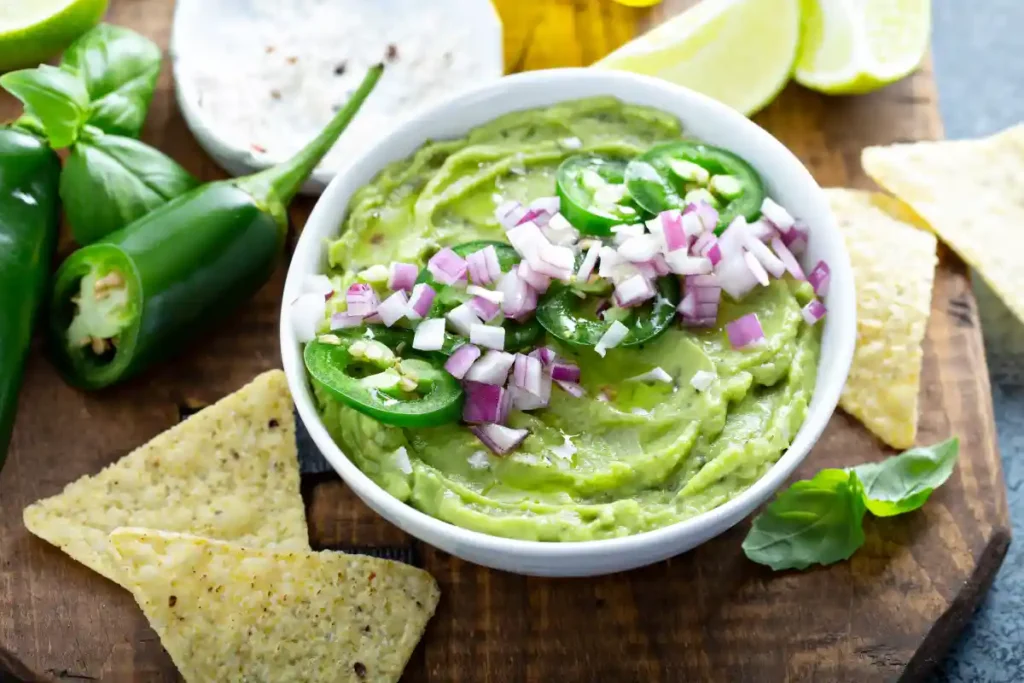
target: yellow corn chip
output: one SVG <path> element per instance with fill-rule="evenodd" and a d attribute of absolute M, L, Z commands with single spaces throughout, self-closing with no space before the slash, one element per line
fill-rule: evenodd
<path fill-rule="evenodd" d="M 974 140 L 927 142 L 868 148 L 862 153 L 862 165 L 869 176 L 908 205 L 927 222 L 932 230 L 978 272 L 1018 318 L 1024 321 L 1024 271 L 1020 259 L 1024 249 L 1024 128 L 1022 124 L 987 138 Z"/>
<path fill-rule="evenodd" d="M 391 561 L 345 553 L 253 549 L 187 535 L 123 527 L 109 536 L 127 584 L 184 678 L 189 683 L 277 681 L 387 683 L 397 682 L 439 600 L 439 589 L 428 572 Z"/>
<path fill-rule="evenodd" d="M 840 399 L 840 406 L 863 423 L 885 442 L 898 449 L 907 449 L 915 443 L 919 389 L 923 355 L 922 344 L 931 307 L 932 290 L 937 259 L 935 235 L 898 220 L 893 214 L 906 218 L 908 213 L 893 199 L 877 193 L 829 188 L 826 192 L 849 251 L 857 291 L 857 344 L 849 376 Z"/>
<path fill-rule="evenodd" d="M 300 495 L 293 406 L 283 372 L 271 371 L 256 378 L 253 382 L 163 433 L 94 476 L 86 476 L 68 485 L 61 494 L 36 502 L 24 510 L 24 523 L 30 532 L 55 545 L 75 559 L 115 582 L 119 582 L 109 551 L 108 536 L 113 528 L 129 525 L 191 533 L 256 546 L 305 550 L 309 548 L 303 503 Z"/>

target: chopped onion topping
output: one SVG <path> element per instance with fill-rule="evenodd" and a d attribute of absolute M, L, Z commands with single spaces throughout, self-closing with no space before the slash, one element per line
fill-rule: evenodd
<path fill-rule="evenodd" d="M 513 381 L 515 386 L 539 397 L 542 391 L 543 365 L 539 359 L 522 354 L 516 354 L 515 358 L 513 374 Z"/>
<path fill-rule="evenodd" d="M 728 260 L 735 255 L 742 255 L 745 234 L 748 229 L 748 224 L 743 216 L 737 216 L 729 225 L 719 238 L 718 243 L 724 260 Z"/>
<path fill-rule="evenodd" d="M 613 241 L 616 245 L 620 245 L 625 241 L 633 237 L 638 237 L 644 235 L 644 225 L 640 224 L 624 224 L 622 225 L 614 226 L 610 229 L 613 234 Z"/>
<path fill-rule="evenodd" d="M 501 306 L 497 303 L 479 296 L 475 296 L 467 302 L 470 307 L 479 318 L 485 322 L 489 322 L 495 319 L 501 311 Z"/>
<path fill-rule="evenodd" d="M 564 246 L 570 246 L 575 244 L 579 239 L 579 232 L 571 225 L 567 219 L 559 213 L 554 213 L 542 230 L 544 235 L 554 244 Z"/>
<path fill-rule="evenodd" d="M 469 285 L 466 290 L 467 294 L 483 298 L 497 304 L 501 304 L 504 300 L 504 294 L 499 291 L 491 290 L 475 285 Z"/>
<path fill-rule="evenodd" d="M 733 300 L 739 301 L 758 285 L 757 279 L 747 265 L 741 253 L 725 259 L 719 264 L 716 273 L 719 282 L 723 290 L 727 292 Z"/>
<path fill-rule="evenodd" d="M 347 311 L 351 314 L 356 315 L 367 316 L 376 312 L 379 302 L 377 295 L 371 285 L 363 283 L 354 283 L 347 289 L 346 296 Z"/>
<path fill-rule="evenodd" d="M 594 347 L 596 352 L 602 357 L 606 356 L 606 351 L 619 345 L 629 334 L 629 329 L 619 321 L 614 321 L 605 332 Z"/>
<path fill-rule="evenodd" d="M 377 313 L 381 318 L 382 322 L 388 327 L 392 326 L 399 320 L 406 315 L 409 309 L 407 296 L 404 291 L 396 291 L 378 306 Z"/>
<path fill-rule="evenodd" d="M 539 210 L 553 216 L 559 212 L 560 208 L 560 198 L 557 196 L 546 196 L 534 199 L 530 204 L 529 208 Z"/>
<path fill-rule="evenodd" d="M 529 222 L 533 222 L 539 227 L 546 225 L 550 217 L 547 213 L 539 209 L 527 208 L 527 211 L 517 224 L 521 224 Z"/>
<path fill-rule="evenodd" d="M 581 372 L 578 365 L 564 361 L 555 361 L 550 364 L 550 371 L 552 378 L 557 381 L 566 381 L 575 383 L 579 383 L 581 378 Z"/>
<path fill-rule="evenodd" d="M 322 295 L 327 300 L 334 294 L 333 284 L 328 276 L 321 274 L 309 275 L 303 280 L 303 293 L 314 293 Z"/>
<path fill-rule="evenodd" d="M 494 213 L 495 217 L 504 229 L 508 229 L 518 224 L 520 220 L 526 213 L 527 209 L 521 205 L 518 201 L 512 200 L 508 200 L 498 205 Z"/>
<path fill-rule="evenodd" d="M 768 286 L 769 282 L 768 273 L 751 251 L 744 251 L 743 256 L 745 264 L 757 281 L 763 286 Z"/>
<path fill-rule="evenodd" d="M 490 465 L 489 457 L 486 451 L 481 450 L 477 450 L 467 459 L 468 463 L 472 469 L 480 470 L 487 469 Z"/>
<path fill-rule="evenodd" d="M 660 229 L 661 234 L 664 241 L 665 251 L 670 252 L 687 248 L 689 244 L 689 240 L 687 232 L 684 228 L 682 214 L 677 210 L 670 210 L 661 212 L 656 220 Z"/>
<path fill-rule="evenodd" d="M 437 281 L 447 285 L 452 285 L 465 277 L 468 267 L 467 262 L 450 248 L 446 247 L 439 251 L 428 261 L 427 268 Z"/>
<path fill-rule="evenodd" d="M 619 254 L 626 260 L 634 263 L 650 261 L 660 250 L 660 244 L 657 236 L 647 234 L 625 239 L 618 248 Z"/>
<path fill-rule="evenodd" d="M 503 275 L 498 284 L 498 290 L 504 294 L 502 309 L 507 317 L 518 319 L 535 310 L 536 306 L 536 295 L 531 296 L 532 289 L 519 275 L 517 271 L 513 269 Z"/>
<path fill-rule="evenodd" d="M 481 357 L 481 350 L 477 347 L 471 344 L 464 344 L 456 349 L 448 359 L 444 366 L 445 370 L 457 379 L 463 379 L 476 360 Z M 441 320 L 443 332 L 443 320 Z"/>
<path fill-rule="evenodd" d="M 487 250 L 495 251 L 493 245 L 489 245 L 487 248 L 470 253 L 466 257 L 469 278 L 475 285 L 484 285 L 491 284 L 495 278 L 492 277 L 489 266 Z"/>
<path fill-rule="evenodd" d="M 776 278 L 780 278 L 785 274 L 786 270 L 785 264 L 759 239 L 749 232 L 744 237 L 744 245 L 763 267 L 767 271 Z"/>
<path fill-rule="evenodd" d="M 755 313 L 749 313 L 726 325 L 726 330 L 728 338 L 732 347 L 737 350 L 762 343 L 765 337 L 762 327 Z"/>
<path fill-rule="evenodd" d="M 428 284 L 424 283 L 420 283 L 413 286 L 408 304 L 409 310 L 405 315 L 411 320 L 417 320 L 422 318 L 428 314 L 430 310 L 436 294 L 435 290 Z"/>
<path fill-rule="evenodd" d="M 705 257 L 695 256 L 688 255 L 685 251 L 679 250 L 668 254 L 665 259 L 671 272 L 680 275 L 690 275 L 711 274 L 713 267 L 711 260 Z"/>
<path fill-rule="evenodd" d="M 551 277 L 542 273 L 535 271 L 525 259 L 518 264 L 517 271 L 520 278 L 540 293 L 546 292 L 551 282 Z"/>
<path fill-rule="evenodd" d="M 418 269 L 414 264 L 399 262 L 392 262 L 390 266 L 388 282 L 387 287 L 393 291 L 402 290 L 407 292 L 412 290 L 418 275 Z"/>
<path fill-rule="evenodd" d="M 790 229 L 785 231 L 781 231 L 782 238 L 785 245 L 795 255 L 799 255 L 803 253 L 808 243 L 809 237 L 809 229 L 801 221 L 796 221 Z"/>
<path fill-rule="evenodd" d="M 801 309 L 802 314 L 805 321 L 812 326 L 824 317 L 827 311 L 823 303 L 819 299 L 814 299 Z"/>
<path fill-rule="evenodd" d="M 497 385 L 466 381 L 463 385 L 466 395 L 463 407 L 463 420 L 468 423 L 503 423 L 507 415 L 510 400 L 504 387 Z"/>
<path fill-rule="evenodd" d="M 533 270 L 563 280 L 568 280 L 574 272 L 575 262 L 575 254 L 571 248 L 562 246 L 549 245 L 530 256 L 525 257 Z"/>
<path fill-rule="evenodd" d="M 469 334 L 471 343 L 490 349 L 503 350 L 505 342 L 505 328 L 498 326 L 494 326 L 482 324 L 475 324 L 471 326 L 470 335 Z"/>
<path fill-rule="evenodd" d="M 807 280 L 813 288 L 816 294 L 820 297 L 826 296 L 830 282 L 830 268 L 824 260 L 818 262 L 812 270 L 807 276 Z"/>
<path fill-rule="evenodd" d="M 762 242 L 767 242 L 773 236 L 778 233 L 772 224 L 766 220 L 762 219 L 758 219 L 752 223 L 748 224 L 747 234 Z"/>
<path fill-rule="evenodd" d="M 480 319 L 468 304 L 464 303 L 451 310 L 446 317 L 453 330 L 459 334 L 468 337 L 473 326 L 481 323 Z"/>
<path fill-rule="evenodd" d="M 544 365 L 547 366 L 553 363 L 557 356 L 556 352 L 549 347 L 541 347 L 532 351 L 530 355 L 535 355 L 535 357 L 539 358 Z"/>
<path fill-rule="evenodd" d="M 598 257 L 600 250 L 599 246 L 594 245 L 589 247 L 579 269 L 576 274 L 576 281 L 582 283 L 587 281 L 592 273 L 597 263 Z"/>
<path fill-rule="evenodd" d="M 332 315 L 330 319 L 330 325 L 332 330 L 358 327 L 364 325 L 364 320 L 362 316 L 354 315 L 347 312 L 340 312 Z"/>
<path fill-rule="evenodd" d="M 579 384 L 563 380 L 556 380 L 555 382 L 565 391 L 575 398 L 582 398 L 587 393 Z"/>
<path fill-rule="evenodd" d="M 445 322 L 443 318 L 425 319 L 417 325 L 414 336 L 412 347 L 417 350 L 428 351 L 438 351 L 443 347 L 445 338 Z"/>
<path fill-rule="evenodd" d="M 397 449 L 393 454 L 396 467 L 401 472 L 405 474 L 411 474 L 413 470 L 406 447 L 402 446 Z"/>
<path fill-rule="evenodd" d="M 507 232 L 506 236 L 513 247 L 523 258 L 527 258 L 537 252 L 542 251 L 549 247 L 550 243 L 535 223 L 527 222 L 514 227 Z"/>
<path fill-rule="evenodd" d="M 707 258 L 715 267 L 722 259 L 722 254 L 717 237 L 713 232 L 709 231 L 701 234 L 694 242 L 691 250 L 693 254 Z"/>
<path fill-rule="evenodd" d="M 525 429 L 514 429 L 496 424 L 486 424 L 469 428 L 492 452 L 498 455 L 504 455 L 515 449 L 527 438 L 529 431 Z"/>
<path fill-rule="evenodd" d="M 642 374 L 628 378 L 626 381 L 647 382 L 659 382 L 671 384 L 674 382 L 672 376 L 659 366 Z"/>
<path fill-rule="evenodd" d="M 515 355 L 501 351 L 488 351 L 472 365 L 465 376 L 466 380 L 488 384 L 504 385 L 508 377 L 508 374 L 514 363 Z"/>
<path fill-rule="evenodd" d="M 653 298 L 656 294 L 655 290 L 648 279 L 638 274 L 624 281 L 615 287 L 613 296 L 617 305 L 622 308 L 626 308 L 638 305 L 647 300 Z"/>
<path fill-rule="evenodd" d="M 693 376 L 690 381 L 692 387 L 701 392 L 706 391 L 717 378 L 716 374 L 712 372 L 702 370 L 698 370 Z"/>
<path fill-rule="evenodd" d="M 709 203 L 703 200 L 689 203 L 685 208 L 683 214 L 695 213 L 700 219 L 703 227 L 705 231 L 714 231 L 717 227 L 719 220 L 719 212 Z"/>
<path fill-rule="evenodd" d="M 774 225 L 779 231 L 784 232 L 790 229 L 795 222 L 793 217 L 787 210 L 770 198 L 766 197 L 762 203 L 761 212 L 763 217 Z"/>
<path fill-rule="evenodd" d="M 794 255 L 785 244 L 782 238 L 777 235 L 772 237 L 771 242 L 772 249 L 785 266 L 786 270 L 797 280 L 807 280 L 802 268 Z"/>
<path fill-rule="evenodd" d="M 292 303 L 290 309 L 290 318 L 296 338 L 300 343 L 308 343 L 315 339 L 317 331 L 326 315 L 326 302 L 323 294 L 319 292 L 312 292 L 301 295 Z"/>

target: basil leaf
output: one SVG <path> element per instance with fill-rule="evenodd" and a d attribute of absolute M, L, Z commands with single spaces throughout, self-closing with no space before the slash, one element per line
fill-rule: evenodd
<path fill-rule="evenodd" d="M 871 513 L 880 517 L 891 516 L 915 510 L 924 504 L 934 490 L 946 481 L 953 472 L 959 452 L 959 440 L 955 437 L 931 446 L 911 449 L 897 456 L 875 463 L 868 463 L 852 468 L 863 484 L 866 507 Z"/>
<path fill-rule="evenodd" d="M 157 45 L 145 37 L 126 28 L 101 23 L 74 41 L 64 53 L 60 67 L 79 76 L 85 85 L 92 103 L 88 122 L 106 132 L 131 137 L 139 137 L 154 91 L 161 66 L 161 51 Z"/>
<path fill-rule="evenodd" d="M 865 510 L 861 485 L 855 473 L 834 469 L 827 469 L 820 472 L 811 480 L 798 481 L 784 491 L 754 519 L 752 528 L 741 546 L 749 559 L 776 569 L 804 569 L 815 563 L 828 564 L 849 558 L 864 542 L 862 523 Z"/>
<path fill-rule="evenodd" d="M 198 181 L 173 160 L 154 148 L 132 138 L 100 133 L 82 140 L 74 146 L 63 167 L 60 182 L 60 194 L 74 238 L 81 245 L 89 244 L 123 227 L 198 185 Z"/>
<path fill-rule="evenodd" d="M 0 85 L 23 103 L 26 114 L 40 126 L 54 149 L 61 149 L 74 143 L 89 113 L 89 97 L 85 87 L 78 78 L 59 68 L 44 64 L 38 67 L 10 72 L 0 77 Z"/>

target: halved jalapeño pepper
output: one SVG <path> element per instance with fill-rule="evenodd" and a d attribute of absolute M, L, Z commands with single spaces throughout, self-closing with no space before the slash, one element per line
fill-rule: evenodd
<path fill-rule="evenodd" d="M 415 330 L 403 327 L 387 327 L 383 325 L 366 325 L 361 327 L 347 328 L 332 331 L 333 334 L 344 340 L 356 340 L 361 339 L 366 341 L 375 340 L 381 342 L 399 355 L 404 355 L 407 351 L 431 358 L 437 358 L 442 361 L 451 355 L 460 346 L 469 342 L 464 338 L 445 332 L 443 346 L 440 350 L 432 352 L 425 352 L 411 349 L 415 334 Z"/>
<path fill-rule="evenodd" d="M 719 221 L 716 232 L 720 232 L 739 215 L 750 221 L 757 219 L 765 196 L 765 188 L 757 171 L 742 158 L 725 149 L 693 141 L 678 141 L 655 146 L 629 163 L 625 175 L 629 194 L 639 205 L 652 214 L 671 209 L 683 209 L 689 203 L 697 199 L 705 199 L 719 210 Z"/>
<path fill-rule="evenodd" d="M 304 361 L 311 378 L 339 401 L 385 424 L 406 428 L 430 427 L 457 421 L 462 414 L 463 392 L 458 380 L 436 364 L 425 358 L 415 357 L 400 358 L 386 345 L 379 341 L 354 340 L 335 337 L 322 337 L 304 346 Z"/>
<path fill-rule="evenodd" d="M 522 323 L 506 319 L 501 326 L 505 329 L 505 350 L 512 352 L 534 348 L 544 332 L 535 319 Z M 438 293 L 427 316 L 433 318 L 443 317 L 446 312 L 459 305 L 469 298 L 463 290 L 454 287 L 441 285 L 436 282 L 428 269 L 424 268 L 420 272 L 416 282 L 430 284 Z M 509 271 L 521 261 L 521 257 L 509 243 L 486 240 L 475 240 L 451 247 L 456 254 L 464 258 L 470 254 L 494 245 L 503 274 Z"/>
<path fill-rule="evenodd" d="M 657 294 L 654 299 L 639 306 L 627 309 L 607 308 L 607 298 L 591 296 L 581 297 L 579 291 L 567 285 L 552 286 L 536 311 L 536 319 L 549 334 L 566 343 L 575 346 L 595 346 L 616 319 L 629 329 L 629 333 L 619 346 L 637 346 L 654 339 L 666 331 L 674 321 L 680 294 L 678 280 L 674 277 L 660 277 L 656 282 Z"/>
<path fill-rule="evenodd" d="M 560 202 L 560 213 L 580 232 L 593 235 L 612 235 L 611 228 L 618 225 L 638 223 L 644 219 L 643 213 L 628 194 L 624 183 L 627 166 L 627 161 L 594 155 L 576 155 L 563 160 L 556 173 L 556 187 Z"/>

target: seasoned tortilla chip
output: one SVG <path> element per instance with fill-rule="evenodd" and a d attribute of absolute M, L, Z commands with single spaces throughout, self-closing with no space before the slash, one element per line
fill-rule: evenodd
<path fill-rule="evenodd" d="M 827 194 L 850 254 L 857 292 L 857 342 L 851 370 L 840 400 L 840 406 L 863 423 L 882 440 L 897 449 L 907 449 L 915 443 L 919 389 L 923 355 L 922 344 L 931 307 L 932 290 L 937 259 L 935 235 L 897 219 L 893 214 L 909 218 L 909 213 L 892 198 L 877 193 L 829 188 Z"/>
<path fill-rule="evenodd" d="M 246 681 L 301 681 L 305 683 L 351 681 L 363 683 L 397 681 L 436 607 L 440 592 L 433 578 L 425 571 L 393 561 L 343 553 L 254 549 L 188 535 L 122 527 L 109 536 L 127 584 L 187 683 Z"/>
<path fill-rule="evenodd" d="M 1024 250 L 1024 123 L 985 139 L 918 143 L 866 148 L 861 156 L 864 169 L 879 184 L 907 204 L 928 223 L 932 230 L 978 272 L 1018 318 L 1024 321 L 1024 268 L 1020 262 Z"/>
<path fill-rule="evenodd" d="M 305 550 L 309 548 L 303 503 L 300 496 L 293 406 L 282 371 L 271 371 L 260 376 L 246 386 L 163 433 L 94 476 L 85 476 L 67 486 L 61 494 L 34 503 L 24 510 L 24 522 L 29 531 L 64 550 L 68 555 L 115 582 L 120 582 L 109 554 L 108 535 L 116 527 L 130 525 L 190 533 L 256 546 Z"/>

